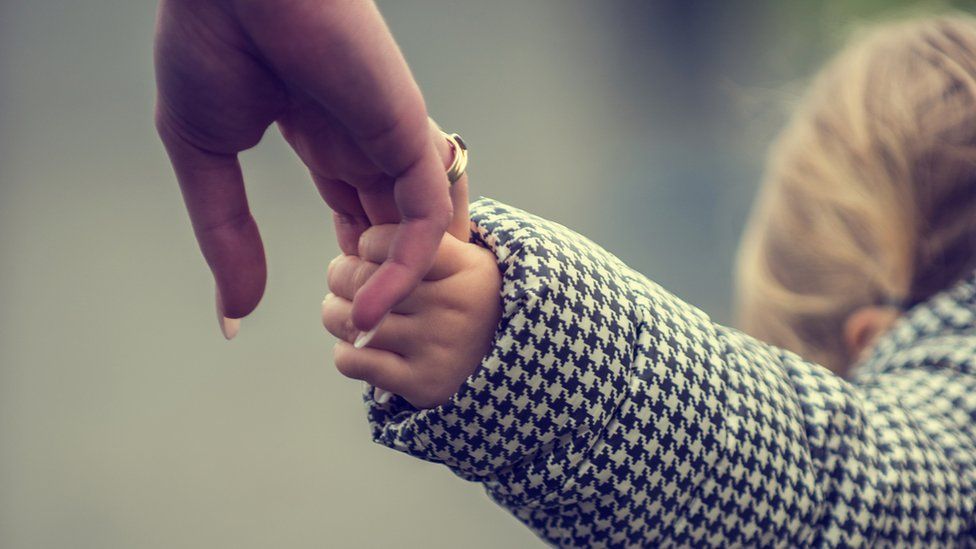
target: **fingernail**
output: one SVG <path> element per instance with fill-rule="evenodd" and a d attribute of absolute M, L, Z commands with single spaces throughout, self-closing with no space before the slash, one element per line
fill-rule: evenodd
<path fill-rule="evenodd" d="M 221 316 L 220 315 L 219 320 L 221 331 L 226 340 L 233 340 L 237 335 L 240 328 L 240 319 L 233 319 Z"/>
<path fill-rule="evenodd" d="M 361 332 L 354 341 L 353 345 L 355 349 L 360 349 L 366 346 L 371 341 L 389 313 L 386 313 L 380 320 L 374 328 L 366 332 Z"/>
<path fill-rule="evenodd" d="M 378 326 L 366 332 L 361 332 L 355 340 L 353 345 L 355 349 L 361 349 L 366 346 L 370 342 L 377 332 Z"/>
<path fill-rule="evenodd" d="M 223 316 L 223 312 L 222 301 L 220 295 L 219 290 L 215 290 L 215 294 L 216 314 L 219 326 L 224 337 L 227 341 L 234 339 L 238 334 L 240 327 L 240 319 L 234 319 Z"/>
<path fill-rule="evenodd" d="M 377 404 L 383 405 L 389 402 L 392 397 L 392 393 L 383 389 L 376 387 L 374 390 L 374 399 Z"/>

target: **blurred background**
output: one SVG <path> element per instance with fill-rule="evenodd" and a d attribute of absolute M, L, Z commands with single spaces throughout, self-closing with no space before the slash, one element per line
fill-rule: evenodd
<path fill-rule="evenodd" d="M 319 304 L 325 292 L 325 266 L 337 252 L 329 216 L 302 168 L 274 130 L 244 160 L 252 207 L 263 231 L 270 267 L 266 298 L 231 344 L 222 340 L 214 318 L 212 282 L 195 244 L 172 173 L 153 130 L 151 45 L 155 5 L 147 0 L 0 0 L 0 548 L 297 547 L 534 547 L 542 544 L 476 487 L 442 469 L 370 443 L 357 384 L 336 373 L 329 360 L 333 340 L 319 325 Z M 588 236 L 722 323 L 730 321 L 731 273 L 735 246 L 762 171 L 763 154 L 808 75 L 860 24 L 899 15 L 929 13 L 972 5 L 874 1 L 642 1 L 388 0 L 379 4 L 425 93 L 430 111 L 443 127 L 460 132 L 471 145 L 473 194 L 491 196 L 560 222 Z"/>

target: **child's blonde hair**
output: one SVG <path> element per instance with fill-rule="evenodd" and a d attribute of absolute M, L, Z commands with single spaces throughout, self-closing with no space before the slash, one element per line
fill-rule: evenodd
<path fill-rule="evenodd" d="M 844 346 L 842 331 L 845 319 L 858 307 L 891 303 L 911 306 L 944 289 L 976 267 L 976 19 L 961 15 L 880 26 L 845 50 L 823 70 L 771 150 L 765 180 L 741 246 L 738 265 L 738 317 L 744 330 L 844 374 L 853 360 Z"/>

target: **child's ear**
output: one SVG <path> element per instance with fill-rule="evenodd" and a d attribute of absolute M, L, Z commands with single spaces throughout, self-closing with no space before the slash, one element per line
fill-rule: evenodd
<path fill-rule="evenodd" d="M 451 187 L 450 194 L 453 206 L 453 216 L 447 232 L 462 242 L 468 242 L 470 233 L 469 205 L 468 204 L 468 176 L 465 174 Z"/>
<path fill-rule="evenodd" d="M 844 324 L 843 333 L 845 345 L 849 356 L 856 361 L 873 343 L 876 339 L 890 328 L 900 315 L 901 311 L 893 307 L 883 306 L 865 306 L 856 310 L 848 316 Z"/>

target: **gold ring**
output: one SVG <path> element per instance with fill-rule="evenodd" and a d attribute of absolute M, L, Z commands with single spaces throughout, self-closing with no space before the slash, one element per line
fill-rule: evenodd
<path fill-rule="evenodd" d="M 453 158 L 451 165 L 447 168 L 447 177 L 451 186 L 465 174 L 468 161 L 468 151 L 467 146 L 461 137 L 458 133 L 449 134 L 441 132 L 452 148 Z"/>

